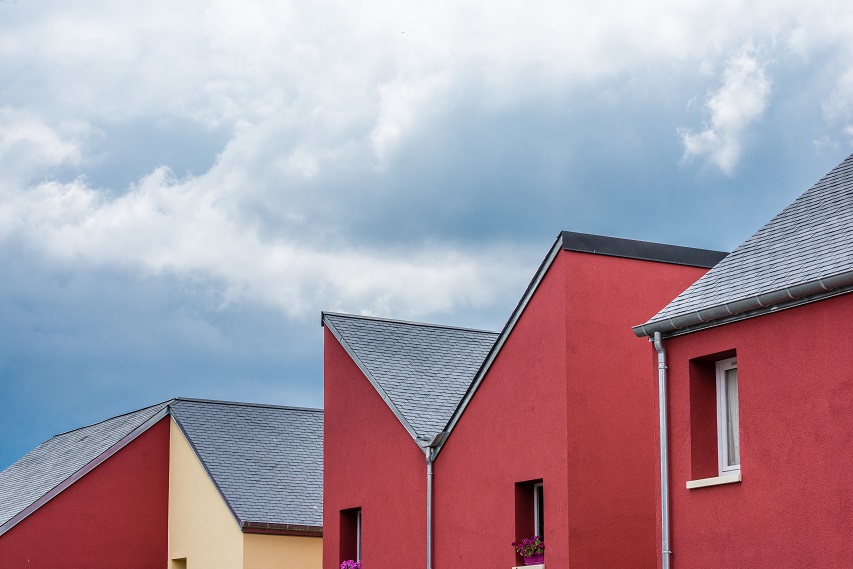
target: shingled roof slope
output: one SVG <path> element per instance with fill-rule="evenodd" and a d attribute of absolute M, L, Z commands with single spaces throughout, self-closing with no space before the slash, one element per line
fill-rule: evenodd
<path fill-rule="evenodd" d="M 129 441 L 168 412 L 180 427 L 206 470 L 243 528 L 260 525 L 296 531 L 320 532 L 322 528 L 323 426 L 323 410 L 178 398 L 52 437 L 0 474 L 0 533 L 12 527 L 41 504 L 85 473 Z"/>
<path fill-rule="evenodd" d="M 186 435 L 201 461 L 241 524 L 268 524 L 309 527 L 319 529 L 322 524 L 323 445 L 323 410 L 177 398 L 171 405 L 171 414 Z"/>
<path fill-rule="evenodd" d="M 330 313 L 324 313 L 324 321 L 350 354 L 387 397 L 415 437 L 431 437 L 443 430 L 498 336 L 495 332 Z"/>
<path fill-rule="evenodd" d="M 713 321 L 795 299 L 815 291 L 832 290 L 853 284 L 853 155 L 851 155 L 804 193 L 646 323 L 634 329 L 638 335 L 649 335 L 655 331 L 665 332 Z M 813 287 L 803 285 L 814 282 Z"/>
<path fill-rule="evenodd" d="M 0 473 L 0 528 L 97 458 L 160 412 L 168 404 L 164 402 L 94 424 L 57 435 L 40 445 Z"/>

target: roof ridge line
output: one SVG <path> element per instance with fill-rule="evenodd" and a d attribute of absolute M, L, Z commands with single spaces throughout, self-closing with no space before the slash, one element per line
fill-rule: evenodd
<path fill-rule="evenodd" d="M 108 459 L 120 451 L 155 424 L 170 414 L 169 403 L 173 400 L 169 400 L 159 404 L 141 408 L 135 411 L 146 409 L 160 405 L 160 409 L 140 424 L 136 425 L 130 432 L 126 433 L 117 441 L 43 493 L 37 498 L 0 525 L 0 536 L 3 535 L 81 478 L 99 466 Z M 120 417 L 133 412 L 115 416 Z"/>
<path fill-rule="evenodd" d="M 175 398 L 171 398 L 158 403 L 146 406 L 123 413 L 89 424 L 55 434 L 48 440 L 77 431 L 91 427 L 122 417 L 147 409 L 149 409 L 160 406 L 164 406 L 169 404 L 176 399 Z"/>
<path fill-rule="evenodd" d="M 324 408 L 316 408 L 269 404 L 257 403 L 238 402 L 226 400 L 216 400 L 199 398 L 181 397 L 176 397 L 168 402 L 183 401 L 199 403 L 204 403 L 239 406 L 293 410 L 297 411 L 324 412 Z"/>
<path fill-rule="evenodd" d="M 494 331 L 482 329 L 424 322 L 410 321 L 372 316 L 358 315 L 328 311 L 321 311 L 321 324 L 323 318 L 328 315 L 348 318 L 368 320 L 416 326 L 422 327 L 435 328 L 484 333 L 488 334 L 499 335 L 501 331 Z"/>

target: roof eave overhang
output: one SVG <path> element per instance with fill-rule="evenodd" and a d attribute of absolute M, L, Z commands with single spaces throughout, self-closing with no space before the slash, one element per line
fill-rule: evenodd
<path fill-rule="evenodd" d="M 844 294 L 853 291 L 853 269 L 834 275 L 820 278 L 804 283 L 704 309 L 690 312 L 670 318 L 653 321 L 634 327 L 633 331 L 638 337 L 651 336 L 658 332 L 664 337 L 672 337 L 726 324 L 736 321 L 751 318 Z"/>
<path fill-rule="evenodd" d="M 285 524 L 261 522 L 243 522 L 241 525 L 241 531 L 246 534 L 284 535 L 302 537 L 322 537 L 323 533 L 322 526 L 294 524 Z"/>

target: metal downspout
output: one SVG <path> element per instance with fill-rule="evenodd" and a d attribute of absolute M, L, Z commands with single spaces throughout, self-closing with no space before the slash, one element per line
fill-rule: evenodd
<path fill-rule="evenodd" d="M 434 448 L 426 448 L 427 462 L 427 509 L 426 520 L 427 526 L 426 530 L 427 550 L 426 569 L 432 569 L 432 493 Z"/>
<path fill-rule="evenodd" d="M 432 569 L 432 563 L 433 545 L 432 540 L 433 480 L 433 465 L 438 449 L 447 438 L 448 432 L 443 430 L 431 438 L 427 437 L 420 437 L 416 440 L 426 454 L 427 477 L 426 500 L 427 498 L 426 511 L 426 569 Z"/>
<path fill-rule="evenodd" d="M 670 569 L 670 559 L 672 552 L 670 547 L 669 490 L 668 450 L 667 391 L 666 393 L 667 371 L 665 353 L 660 332 L 654 332 L 653 342 L 658 356 L 660 439 L 661 501 L 661 528 L 662 550 L 662 569 Z"/>

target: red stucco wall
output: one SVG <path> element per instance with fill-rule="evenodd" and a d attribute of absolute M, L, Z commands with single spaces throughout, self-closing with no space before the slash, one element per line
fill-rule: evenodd
<path fill-rule="evenodd" d="M 167 559 L 167 526 L 169 427 L 168 419 L 163 419 L 122 449 L 0 537 L 0 567 L 36 569 L 115 569 L 146 569 L 165 566 Z"/>
<path fill-rule="evenodd" d="M 426 468 L 424 454 L 332 334 L 324 329 L 324 512 L 323 569 L 337 569 L 340 565 L 340 510 L 362 507 L 362 525 L 363 560 L 366 568 L 424 569 L 426 557 L 425 523 L 426 511 Z"/>
<path fill-rule="evenodd" d="M 565 327 L 566 285 L 563 275 L 566 259 L 562 253 L 555 260 L 449 438 L 434 464 L 435 510 L 435 569 L 451 569 L 459 567 L 488 567 L 507 569 L 518 563 L 511 544 L 515 539 L 515 483 L 542 478 L 545 493 L 546 561 L 548 566 L 568 567 L 568 535 L 567 454 Z"/>
<path fill-rule="evenodd" d="M 654 381 L 649 381 L 647 369 L 647 346 L 639 345 L 630 327 L 645 320 L 705 273 L 708 269 L 579 253 L 566 253 L 572 258 L 565 273 L 568 282 L 567 333 L 569 428 L 570 559 L 572 568 L 637 569 L 655 566 L 655 468 L 659 458 L 654 442 L 659 422 L 655 411 L 656 391 Z"/>
<path fill-rule="evenodd" d="M 838 569 L 853 567 L 853 451 L 853 293 L 839 297 L 667 340 L 669 388 L 673 568 L 678 569 L 741 567 L 776 569 L 783 567 Z M 697 461 L 691 441 L 700 437 L 691 433 L 689 360 L 736 349 L 738 361 L 738 384 L 742 483 L 688 490 L 684 487 Z"/>
<path fill-rule="evenodd" d="M 515 483 L 542 478 L 545 487 L 546 566 L 557 567 L 642 569 L 655 566 L 655 438 L 654 383 L 648 377 L 648 348 L 635 339 L 630 326 L 643 321 L 704 273 L 705 269 L 563 251 L 554 262 L 436 461 L 435 470 L 435 569 L 463 567 L 510 567 L 518 562 L 510 545 L 515 538 Z"/>

